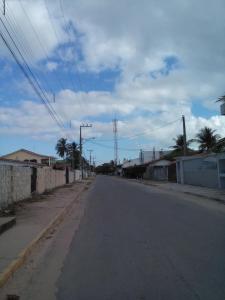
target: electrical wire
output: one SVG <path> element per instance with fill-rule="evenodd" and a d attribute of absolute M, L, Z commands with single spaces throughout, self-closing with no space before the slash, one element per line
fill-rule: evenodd
<path fill-rule="evenodd" d="M 173 121 L 166 123 L 163 125 L 159 127 L 152 129 L 154 130 L 148 129 L 143 132 L 136 134 L 128 136 L 123 136 L 118 138 L 118 140 L 125 140 L 130 139 L 141 136 L 145 135 L 149 135 L 147 134 L 152 133 L 156 131 L 166 127 L 167 126 L 175 123 L 181 120 L 181 118 L 177 119 Z M 100 139 L 101 141 L 110 142 L 114 140 L 113 138 L 111 139 Z"/>
<path fill-rule="evenodd" d="M 23 55 L 26 54 L 26 51 L 24 50 L 24 47 L 21 47 L 21 44 L 20 44 L 20 48 L 18 44 L 18 39 L 17 39 L 17 43 L 15 42 L 15 40 L 5 24 L 3 21 L 1 17 L 0 20 L 4 28 L 6 30 L 7 34 L 9 35 L 10 39 L 12 42 L 14 46 L 16 48 L 22 60 L 26 66 L 28 68 L 29 72 L 32 76 L 38 86 L 39 85 L 40 90 L 41 90 L 46 100 L 51 108 L 52 112 L 57 115 L 57 118 L 59 119 L 60 122 L 63 124 L 63 119 L 61 118 L 62 117 L 57 115 L 57 114 L 52 106 L 47 96 L 47 91 L 43 89 L 42 87 L 40 87 L 40 83 L 38 82 L 37 78 L 29 65 L 29 63 L 27 62 L 27 59 L 25 59 L 25 56 Z M 13 28 L 9 20 L 6 18 L 7 25 L 8 24 L 12 32 L 13 32 L 16 38 L 15 30 Z M 45 80 L 44 81 L 47 82 L 47 80 L 45 76 L 44 77 Z M 23 49 L 24 54 L 22 53 L 21 48 Z M 32 57 L 32 50 L 30 51 L 30 53 Z M 27 43 L 29 45 L 29 43 Z M 52 92 L 53 93 L 53 91 Z"/>
<path fill-rule="evenodd" d="M 19 60 L 16 54 L 10 46 L 6 39 L 1 31 L 0 32 L 0 36 L 2 40 L 15 60 L 17 64 L 23 73 L 34 90 L 39 97 L 45 105 L 48 111 L 52 118 L 56 121 L 60 128 L 61 128 L 61 125 L 52 113 L 52 112 L 46 103 L 37 87 L 36 87 L 34 83 L 31 79 L 25 68 L 23 66 Z"/>
<path fill-rule="evenodd" d="M 54 120 L 61 130 L 65 129 L 60 122 L 56 116 L 54 111 L 52 111 L 51 107 L 48 102 L 45 98 L 42 90 L 39 84 L 34 75 L 31 76 L 32 72 L 30 68 L 27 64 L 21 52 L 13 39 L 8 30 L 5 26 L 4 27 L 12 40 L 13 43 L 16 49 L 20 55 L 22 55 L 21 57 L 27 69 L 23 66 L 20 60 L 15 52 L 9 43 L 1 30 L 0 31 L 0 36 L 3 42 L 7 48 L 17 64 L 24 75 L 27 79 L 29 84 L 30 84 L 34 91 L 41 100 L 42 102 L 45 106 L 49 114 L 53 120 Z M 0 21 L 1 21 L 3 25 L 5 25 L 1 18 L 0 16 Z"/>
<path fill-rule="evenodd" d="M 46 60 L 50 60 L 49 55 L 48 57 L 47 51 L 35 28 L 32 22 L 32 21 L 26 11 L 22 2 L 22 0 L 19 0 L 20 5 L 29 23 L 30 24 L 33 31 L 35 35 L 37 40 L 38 40 L 40 47 L 42 49 L 44 56 L 48 59 Z M 54 77 L 55 76 L 58 83 L 61 88 L 61 89 L 65 89 L 63 84 L 61 80 L 60 79 L 57 74 L 54 73 Z"/>
<path fill-rule="evenodd" d="M 97 142 L 91 141 L 87 141 L 89 142 L 100 147 L 106 148 L 108 149 L 112 149 L 113 151 L 114 147 L 113 146 L 105 145 Z M 141 150 L 137 148 L 126 148 L 118 147 L 118 150 L 127 151 L 136 151 L 134 152 Z"/>
<path fill-rule="evenodd" d="M 3 21 L 1 17 L 0 16 L 0 21 L 5 29 L 12 42 L 19 54 L 23 62 L 27 68 L 29 72 L 29 73 L 33 79 L 35 83 L 41 92 L 42 95 L 47 102 L 54 114 L 56 115 L 56 113 L 51 105 L 47 96 L 45 93 L 45 92 L 40 85 L 40 84 L 37 79 L 27 62 L 21 51 L 17 45 L 11 34 Z M 63 124 L 64 123 L 60 124 L 63 125 Z"/>
<path fill-rule="evenodd" d="M 44 5 L 45 3 L 46 10 L 48 14 L 51 26 L 55 35 L 56 39 L 58 43 L 58 44 L 62 44 L 60 42 L 60 38 L 54 25 L 52 15 L 49 8 L 47 1 L 48 0 L 44 0 Z M 72 88 L 76 91 L 77 90 L 76 85 L 71 77 L 70 76 L 68 77 Z M 86 108 L 78 96 L 78 101 L 80 106 L 83 113 L 86 111 Z M 71 41 L 70 36 L 65 27 L 65 30 L 67 34 L 69 41 Z M 63 14 L 65 19 L 64 9 L 62 12 L 62 16 Z M 62 3 L 60 3 L 61 8 L 63 8 Z"/>
<path fill-rule="evenodd" d="M 14 59 L 26 78 L 27 78 L 29 83 L 35 92 L 42 102 L 46 107 L 48 112 L 52 118 L 57 124 L 61 130 L 66 130 L 65 125 L 64 127 L 64 122 L 60 115 L 58 115 L 48 98 L 46 90 L 42 88 L 37 78 L 28 63 L 24 55 L 30 54 L 32 58 L 32 50 L 29 46 L 27 51 L 21 44 L 18 39 L 12 24 L 12 18 L 11 20 L 8 13 L 6 18 L 5 15 L 5 19 L 7 23 L 14 35 L 17 40 L 17 44 L 16 42 L 2 18 L 0 18 L 1 24 L 3 25 L 4 29 L 9 37 L 11 42 L 11 46 L 7 40 L 2 31 L 1 33 L 1 37 L 4 43 L 10 52 Z M 12 44 L 17 51 L 25 67 L 22 64 L 20 60 L 12 48 Z M 66 134 L 67 138 L 70 138 L 67 132 Z M 27 42 L 23 44 L 30 45 Z M 23 54 L 21 49 L 21 48 L 23 49 Z M 14 23 L 15 25 L 15 20 Z"/>
<path fill-rule="evenodd" d="M 29 23 L 32 30 L 39 44 L 40 48 L 42 51 L 42 52 L 48 61 L 50 61 L 50 57 L 49 57 L 46 49 L 45 46 L 39 36 L 31 19 L 26 11 L 22 2 L 22 0 L 19 0 L 19 3 L 22 10 Z M 63 91 L 65 88 L 62 81 L 60 79 L 57 73 L 53 72 L 53 74 L 56 80 L 57 84 L 57 86 L 58 90 L 62 89 Z M 63 119 L 65 120 L 67 119 L 65 115 L 62 111 L 60 114 L 60 117 L 64 123 Z M 55 95 L 55 93 L 53 90 L 53 88 L 50 88 L 52 95 Z M 45 82 L 49 82 L 45 75 L 43 73 L 45 80 Z M 63 115 L 61 118 L 61 114 Z"/>

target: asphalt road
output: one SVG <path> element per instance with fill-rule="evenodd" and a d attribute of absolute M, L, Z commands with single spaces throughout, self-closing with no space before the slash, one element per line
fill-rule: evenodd
<path fill-rule="evenodd" d="M 164 193 L 156 189 L 139 184 L 111 177 L 98 176 L 94 186 L 88 196 L 88 207 L 79 229 L 73 240 L 57 284 L 57 300 L 106 300 L 110 299 L 119 300 L 145 300 L 175 300 L 196 299 L 225 300 L 225 216 L 224 212 L 206 205 L 202 205 L 194 201 L 188 201 L 186 196 Z"/>

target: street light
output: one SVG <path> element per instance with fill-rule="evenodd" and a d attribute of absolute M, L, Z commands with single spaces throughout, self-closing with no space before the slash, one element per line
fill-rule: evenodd
<path fill-rule="evenodd" d="M 83 143 L 84 145 L 84 143 L 89 141 L 92 140 L 96 139 L 96 137 L 92 137 L 88 138 L 82 139 Z"/>

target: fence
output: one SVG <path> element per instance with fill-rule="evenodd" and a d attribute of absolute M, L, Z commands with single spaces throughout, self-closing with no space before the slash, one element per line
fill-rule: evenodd
<path fill-rule="evenodd" d="M 6 207 L 13 203 L 17 202 L 24 199 L 31 197 L 32 193 L 36 193 L 41 194 L 47 191 L 63 185 L 67 183 L 72 183 L 76 181 L 81 179 L 81 172 L 78 170 L 73 171 L 59 170 L 55 170 L 49 167 L 20 166 L 16 165 L 6 165 L 0 164 L 0 208 Z M 66 173 L 68 174 L 66 179 Z"/>

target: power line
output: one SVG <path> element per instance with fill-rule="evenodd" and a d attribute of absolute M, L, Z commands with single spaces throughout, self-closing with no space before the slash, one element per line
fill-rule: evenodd
<path fill-rule="evenodd" d="M 101 147 L 114 150 L 114 147 L 113 146 L 105 145 L 97 142 L 91 141 L 87 141 L 89 142 L 100 147 Z M 126 148 L 118 147 L 118 150 L 127 151 L 138 151 L 141 149 L 135 148 Z"/>
<path fill-rule="evenodd" d="M 0 16 L 0 20 L 6 31 L 10 38 L 12 42 L 19 54 L 28 70 L 38 87 L 41 91 L 41 92 L 48 103 L 49 105 L 52 109 L 54 112 L 54 110 L 51 106 L 51 102 L 50 104 L 49 100 L 46 95 L 44 90 L 41 87 L 37 79 L 27 62 L 21 51 L 17 45 L 15 41 L 10 33 L 8 29 L 4 23 L 1 17 Z"/>
<path fill-rule="evenodd" d="M 72 41 L 68 30 L 67 29 L 66 22 L 67 24 L 66 20 L 64 7 L 62 1 L 63 0 L 59 0 L 60 7 L 61 11 L 65 26 L 65 30 L 66 32 L 70 43 L 72 44 Z M 81 89 L 83 86 L 81 82 L 81 77 L 80 79 L 79 73 L 77 73 L 78 83 L 80 86 Z M 73 76 L 72 79 L 73 81 Z"/>
<path fill-rule="evenodd" d="M 49 18 L 51 26 L 55 35 L 56 39 L 58 43 L 59 45 L 60 43 L 60 39 L 58 35 L 57 31 L 52 20 L 52 15 L 49 8 L 47 1 L 48 0 L 44 0 L 45 5 Z M 76 90 L 76 86 L 75 82 L 70 76 L 68 77 L 72 88 L 75 90 Z M 83 104 L 79 97 L 78 96 L 78 101 L 82 110 L 85 111 L 85 107 L 84 109 Z M 71 41 L 70 36 L 67 31 L 66 26 L 65 25 L 65 31 L 68 37 L 69 41 Z M 61 1 L 60 4 L 62 10 L 62 14 L 64 17 L 64 21 L 65 19 L 64 11 Z"/>
<path fill-rule="evenodd" d="M 24 1 L 20 0 L 19 1 L 19 3 L 22 10 L 29 23 L 32 30 L 39 44 L 40 48 L 42 51 L 47 60 L 50 61 L 50 57 L 49 57 L 46 49 L 44 44 L 40 38 L 35 28 L 29 15 L 26 11 L 22 2 Z M 53 72 L 53 74 L 56 80 L 57 84 L 58 90 L 63 89 L 61 90 L 65 89 L 65 88 L 57 73 Z M 53 101 L 55 104 L 55 93 L 51 85 L 49 89 L 49 82 L 48 77 L 46 77 L 44 73 L 42 73 L 43 77 L 44 75 L 45 83 L 48 83 L 48 88 L 51 92 L 53 97 Z M 67 118 L 63 112 L 62 111 L 60 115 L 59 115 L 63 123 Z M 29 43 L 27 43 L 28 45 L 29 47 Z M 63 115 L 61 118 L 61 114 Z M 13 11 L 12 14 L 13 16 Z"/>
<path fill-rule="evenodd" d="M 41 87 L 35 76 L 27 63 L 24 57 L 7 28 L 4 23 L 2 19 L 0 17 L 0 20 L 14 45 L 26 67 L 27 67 L 27 71 L 23 66 L 15 52 L 10 45 L 1 30 L 0 32 L 0 36 L 2 40 L 6 46 L 16 62 L 22 72 L 37 95 L 41 100 L 47 109 L 48 112 L 52 118 L 57 124 L 60 128 L 60 129 L 64 129 L 64 128 L 63 124 L 59 121 L 54 110 L 46 97 L 46 96 Z"/>
<path fill-rule="evenodd" d="M 182 120 L 180 119 L 180 118 L 173 121 L 166 123 L 163 125 L 159 127 L 152 129 L 154 130 L 149 129 L 145 130 L 145 131 L 134 135 L 126 136 L 119 137 L 118 140 L 125 140 L 144 135 L 149 135 L 147 134 L 152 133 L 163 128 L 164 128 L 169 125 L 176 123 L 176 122 Z M 101 139 L 101 141 L 108 142 L 106 141 L 112 142 L 110 141 L 114 141 L 114 139 Z"/>
<path fill-rule="evenodd" d="M 14 46 L 18 52 L 23 62 L 27 68 L 31 76 L 40 90 L 43 96 L 47 102 L 50 107 L 50 108 L 57 117 L 61 123 L 62 127 L 64 127 L 62 118 L 59 116 L 58 116 L 56 112 L 52 106 L 46 94 L 46 90 L 42 90 L 44 89 L 40 86 L 40 84 L 37 79 L 37 78 L 31 69 L 27 61 L 19 48 L 19 47 L 15 41 L 15 40 L 12 35 L 9 31 L 7 27 L 3 21 L 1 17 L 0 20 L 3 26 Z M 13 31 L 13 29 L 10 25 L 9 21 L 6 20 L 8 23 L 12 31 Z"/>
<path fill-rule="evenodd" d="M 33 31 L 39 43 L 40 47 L 42 50 L 48 61 L 49 59 L 50 61 L 49 55 L 48 57 L 47 51 L 38 34 L 31 20 L 24 7 L 22 3 L 22 0 L 19 0 L 20 5 L 27 19 L 30 24 Z M 59 75 L 54 74 L 61 88 L 64 89 L 63 83 L 62 82 L 58 76 Z"/>

